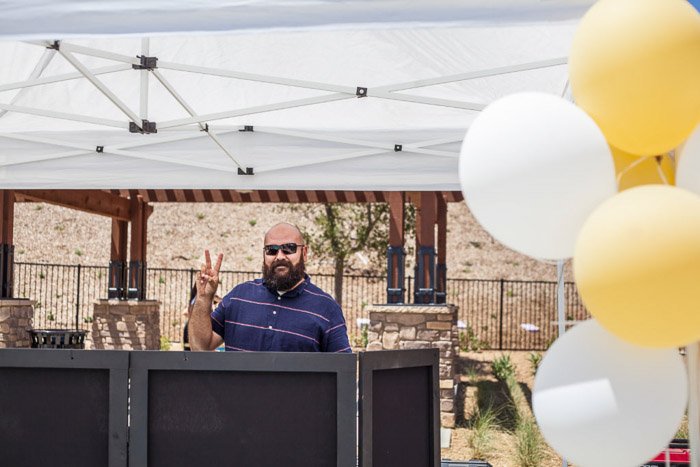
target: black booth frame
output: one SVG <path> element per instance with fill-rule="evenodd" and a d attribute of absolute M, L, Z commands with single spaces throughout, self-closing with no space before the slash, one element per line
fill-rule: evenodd
<path fill-rule="evenodd" d="M 430 367 L 430 384 L 433 389 L 431 395 L 431 437 L 429 444 L 431 451 L 430 456 L 431 464 L 424 467 L 440 467 L 440 423 L 439 400 L 439 349 L 418 349 L 414 350 L 396 350 L 360 352 L 359 357 L 359 432 L 359 467 L 373 467 L 373 424 L 372 420 L 373 406 L 373 372 L 379 370 L 402 369 L 416 367 Z"/>
<path fill-rule="evenodd" d="M 357 458 L 356 449 L 357 440 L 356 423 L 356 395 L 357 389 L 356 374 L 357 362 L 355 354 L 286 353 L 280 352 L 263 352 L 257 353 L 233 352 L 166 352 L 131 351 L 131 388 L 130 392 L 131 412 L 131 423 L 129 453 L 129 467 L 148 467 L 148 389 L 149 371 L 155 370 L 219 371 L 236 372 L 278 372 L 335 373 L 337 385 L 337 467 L 355 467 Z"/>
<path fill-rule="evenodd" d="M 108 450 L 108 467 L 127 467 L 128 463 L 127 451 L 128 443 L 128 389 L 129 352 L 104 350 L 40 349 L 1 349 L 0 354 L 0 368 L 45 368 L 109 370 L 109 404 L 108 425 L 109 429 Z M 50 381 L 47 381 L 47 389 L 50 389 Z M 79 448 L 80 444 L 78 440 L 75 445 Z"/>

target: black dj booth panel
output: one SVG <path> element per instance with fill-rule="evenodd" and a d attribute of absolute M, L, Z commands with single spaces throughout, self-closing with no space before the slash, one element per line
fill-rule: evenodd
<path fill-rule="evenodd" d="M 437 349 L 330 354 L 322 353 L 113 351 L 62 349 L 0 349 L 0 464 L 15 467 L 43 465 L 81 467 L 171 467 L 195 465 L 285 467 L 357 467 L 385 467 L 402 466 L 439 467 L 438 354 Z"/>
<path fill-rule="evenodd" d="M 43 465 L 81 467 L 107 466 L 112 467 L 127 467 L 127 378 L 129 358 L 128 352 L 110 351 L 80 351 L 56 349 L 3 349 L 0 353 L 0 464 L 15 467 L 31 467 Z"/>
<path fill-rule="evenodd" d="M 368 352 L 359 353 L 359 377 L 360 397 L 359 401 L 360 467 L 400 467 L 413 466 L 440 467 L 439 420 L 439 354 L 437 349 Z"/>
<path fill-rule="evenodd" d="M 355 429 L 356 357 L 350 354 L 268 353 L 174 353 L 132 352 L 131 423 L 130 466 L 157 467 L 178 465 L 348 467 L 355 465 L 356 433 Z"/>

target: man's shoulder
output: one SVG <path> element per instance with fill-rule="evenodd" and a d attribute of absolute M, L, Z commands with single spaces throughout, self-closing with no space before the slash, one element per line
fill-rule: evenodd
<path fill-rule="evenodd" d="M 261 279 L 256 279 L 240 283 L 230 290 L 226 297 L 243 297 L 260 294 L 269 293 L 263 284 Z"/>
<path fill-rule="evenodd" d="M 309 280 L 303 292 L 308 295 L 306 296 L 311 299 L 319 302 L 328 304 L 330 306 L 339 308 L 339 305 L 332 295 L 329 294 Z"/>

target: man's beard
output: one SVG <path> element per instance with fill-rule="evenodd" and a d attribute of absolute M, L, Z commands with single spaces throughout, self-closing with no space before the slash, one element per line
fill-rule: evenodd
<path fill-rule="evenodd" d="M 263 283 L 269 288 L 276 291 L 286 291 L 291 289 L 304 278 L 305 272 L 305 266 L 303 258 L 300 258 L 299 262 L 295 267 L 288 259 L 279 259 L 274 261 L 269 267 L 263 261 Z M 276 267 L 282 265 L 286 266 L 288 270 L 284 273 L 278 273 L 275 271 Z"/>

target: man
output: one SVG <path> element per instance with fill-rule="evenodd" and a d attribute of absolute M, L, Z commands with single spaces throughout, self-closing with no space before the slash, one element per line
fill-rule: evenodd
<path fill-rule="evenodd" d="M 279 223 L 272 227 L 264 236 L 263 261 L 263 277 L 237 286 L 228 293 L 216 309 L 211 313 L 212 301 L 219 284 L 219 273 L 223 257 L 220 253 L 213 268 L 209 251 L 205 250 L 205 262 L 196 281 L 197 295 L 189 326 L 192 350 L 213 350 L 223 342 L 227 351 L 351 352 L 344 318 L 340 307 L 335 300 L 312 283 L 305 270 L 308 249 L 298 228 L 289 223 Z"/>

